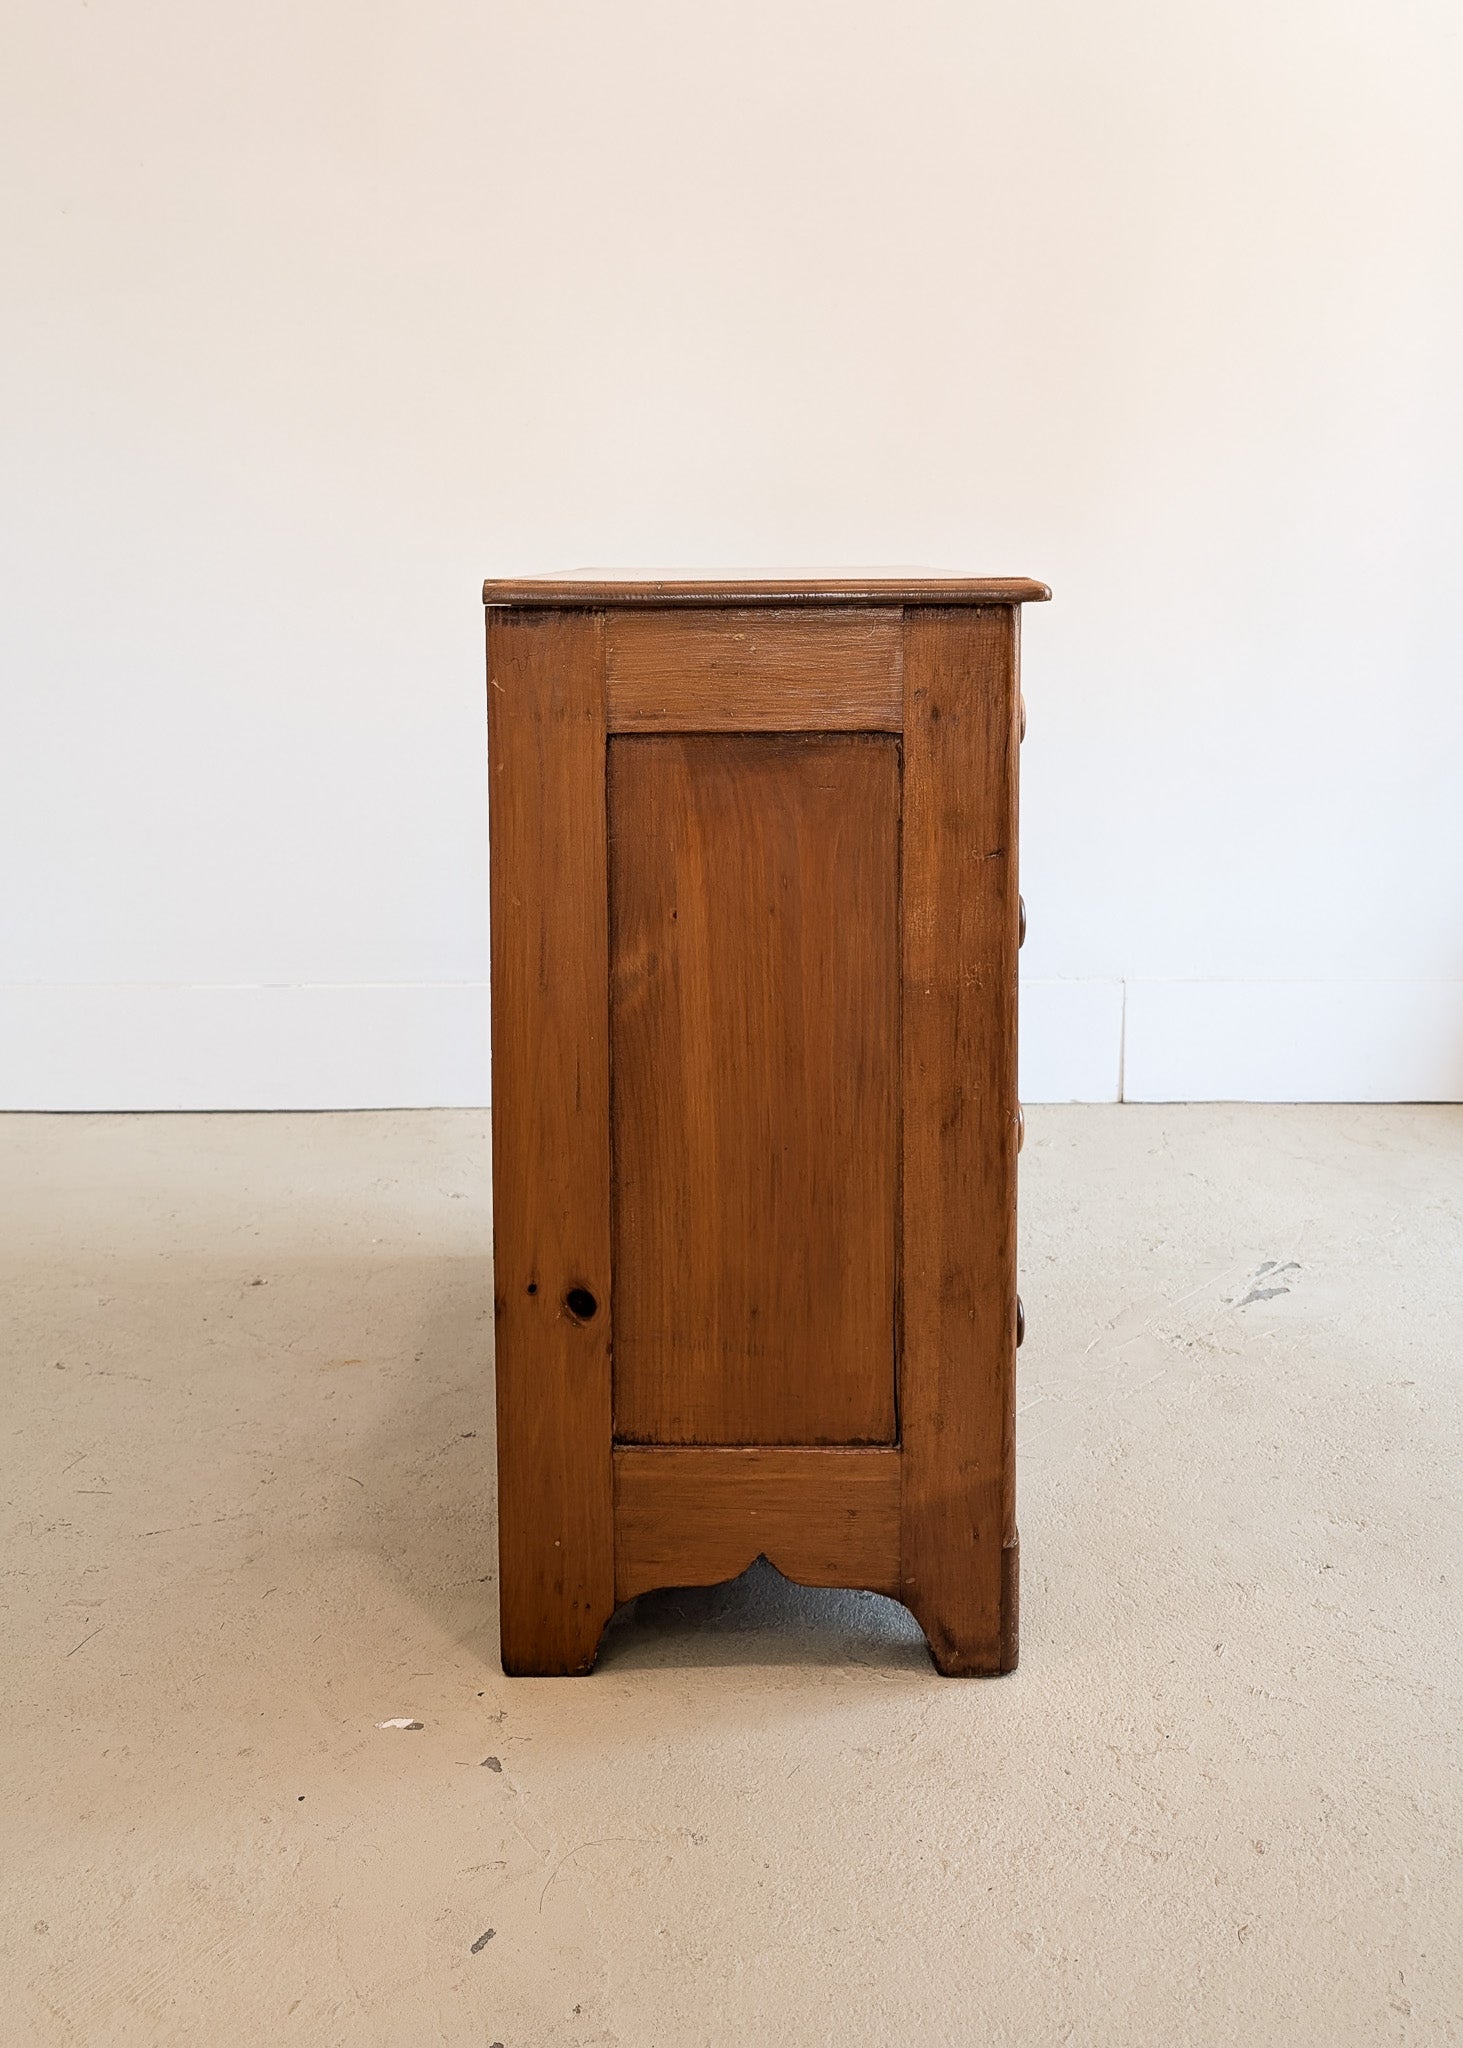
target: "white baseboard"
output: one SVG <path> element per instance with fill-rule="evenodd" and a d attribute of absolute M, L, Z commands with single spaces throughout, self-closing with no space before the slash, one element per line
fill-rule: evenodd
<path fill-rule="evenodd" d="M 0 987 L 0 1108 L 15 1110 L 261 1110 L 479 1106 L 488 1102 L 489 1016 L 486 983 L 271 986 L 35 985 Z"/>
<path fill-rule="evenodd" d="M 0 987 L 0 1110 L 259 1110 L 482 1106 L 489 1097 L 489 1009 L 486 983 L 449 985 L 178 986 L 174 985 L 29 985 Z M 1054 981 L 1024 983 L 1021 998 L 1021 1086 L 1026 1102 L 1119 1100 L 1123 995 L 1120 981 Z"/>
<path fill-rule="evenodd" d="M 1123 1043 L 1123 983 L 1119 980 L 1022 980 L 1019 1007 L 1019 1089 L 1025 1103 L 1114 1102 L 1121 1099 Z"/>
<path fill-rule="evenodd" d="M 1124 1098 L 1133 1101 L 1463 1101 L 1463 981 L 1132 981 L 1126 984 Z"/>
<path fill-rule="evenodd" d="M 0 1110 L 265 1110 L 483 1106 L 489 1091 L 489 1009 L 486 983 L 276 986 L 28 985 L 0 987 Z M 1024 981 L 1021 992 L 1020 1086 L 1023 1101 L 1463 1101 L 1463 981 L 1352 982 L 1130 981 L 1089 979 Z"/>

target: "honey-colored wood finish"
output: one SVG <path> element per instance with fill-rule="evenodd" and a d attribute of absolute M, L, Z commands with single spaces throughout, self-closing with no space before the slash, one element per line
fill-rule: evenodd
<path fill-rule="evenodd" d="M 896 1450 L 692 1449 L 621 1447 L 615 1451 L 616 1597 L 622 1601 L 666 1584 L 713 1584 L 735 1576 L 763 1555 L 789 1578 L 806 1585 L 853 1587 L 898 1596 L 900 1588 L 900 1458 Z"/>
<path fill-rule="evenodd" d="M 1047 585 L 1030 579 L 945 577 L 931 571 L 808 570 L 770 577 L 755 571 L 709 570 L 690 575 L 666 571 L 591 571 L 544 577 L 487 579 L 483 591 L 485 605 L 613 608 L 643 605 L 941 605 L 1015 605 L 1046 600 L 1052 595 Z"/>
<path fill-rule="evenodd" d="M 609 748 L 615 1430 L 621 1440 L 667 1444 L 845 1444 L 892 1441 L 895 1433 L 895 1282 L 898 1228 L 899 978 L 899 762 L 891 737 L 715 736 L 615 738 Z"/>
<path fill-rule="evenodd" d="M 1024 920 L 1016 867 L 1020 604 L 1049 594 L 1027 580 L 835 575 L 535 579 L 488 585 L 492 826 L 494 1153 L 502 1644 L 509 1671 L 586 1671 L 613 1602 L 663 1584 L 715 1582 L 764 1555 L 792 1579 L 896 1593 L 920 1619 L 941 1672 L 996 1673 L 1016 1663 L 1018 1568 L 1014 1507 L 1015 1218 L 1017 949 Z"/>
<path fill-rule="evenodd" d="M 1014 1452 L 1017 891 L 1017 614 L 1013 609 L 929 609 L 910 611 L 905 625 L 903 1354 L 901 1375 L 903 1597 L 921 1623 L 941 1671 L 994 1674 L 1014 1660 L 1014 1623 L 1007 1625 L 1010 1565 L 1002 1553 L 1014 1539 Z"/>
<path fill-rule="evenodd" d="M 820 609 L 754 608 L 619 609 L 605 615 L 606 726 L 611 733 L 706 731 L 749 732 L 901 730 L 903 716 L 902 613 L 897 607 L 846 607 Z"/>
<path fill-rule="evenodd" d="M 611 1311 L 607 906 L 601 617 L 592 613 L 525 611 L 489 616 L 488 677 L 491 846 L 494 1238 L 499 1481 L 500 1631 L 503 1669 L 523 1674 L 588 1671 L 613 1604 L 610 1329 Z M 594 1300 L 593 1314 L 578 1317 L 565 1304 L 572 1289 Z"/>

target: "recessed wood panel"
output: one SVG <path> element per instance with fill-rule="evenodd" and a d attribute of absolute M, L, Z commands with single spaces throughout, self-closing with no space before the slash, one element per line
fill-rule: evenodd
<path fill-rule="evenodd" d="M 609 731 L 900 731 L 903 714 L 901 613 L 898 608 L 761 609 L 610 610 L 605 619 L 606 723 Z"/>
<path fill-rule="evenodd" d="M 608 745 L 615 1429 L 622 1441 L 671 1444 L 856 1444 L 895 1438 L 895 1321 L 899 1170 L 899 751 L 889 736 L 724 736 L 613 738 Z"/>

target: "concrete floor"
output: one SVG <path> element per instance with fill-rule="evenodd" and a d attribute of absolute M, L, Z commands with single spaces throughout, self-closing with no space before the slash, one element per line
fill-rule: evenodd
<path fill-rule="evenodd" d="M 1001 1682 L 939 1680 L 903 1610 L 873 1597 L 802 1593 L 763 1568 L 730 1587 L 649 1597 L 614 1623 L 593 1679 L 507 1682 L 496 1669 L 486 1118 L 475 1114 L 0 1120 L 6 1443 L 3 2040 L 26 2044 L 476 2044 L 509 2048 L 978 2044 L 1328 2048 L 1463 2040 L 1463 1803 L 1458 1772 L 1463 1108 L 1034 1109 L 1023 1167 L 1022 1669 Z"/>

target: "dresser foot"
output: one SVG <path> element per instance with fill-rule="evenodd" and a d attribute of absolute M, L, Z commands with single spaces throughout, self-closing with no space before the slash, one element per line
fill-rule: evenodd
<path fill-rule="evenodd" d="M 952 1612 L 943 1608 L 936 1598 L 923 1599 L 914 1588 L 906 1588 L 902 1599 L 924 1631 L 933 1663 L 941 1675 L 953 1677 L 991 1677 L 1008 1674 L 1017 1668 L 1019 1653 L 1019 1538 L 1014 1536 L 1003 1546 L 1000 1563 L 1000 1608 L 993 1626 L 971 1611 L 968 1603 L 957 1601 Z"/>
<path fill-rule="evenodd" d="M 582 1608 L 568 1608 L 556 1611 L 540 1607 L 518 1621 L 512 1623 L 506 1610 L 500 1615 L 500 1660 L 505 1675 L 518 1677 L 586 1676 L 593 1671 L 609 1615 Z"/>

